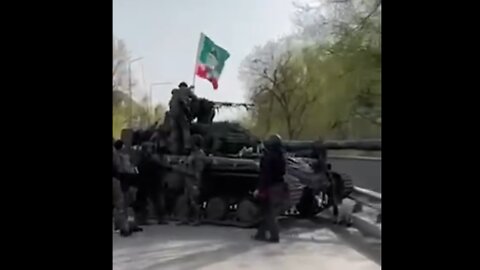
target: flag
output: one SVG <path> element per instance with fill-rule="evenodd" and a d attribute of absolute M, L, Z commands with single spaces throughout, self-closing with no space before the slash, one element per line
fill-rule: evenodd
<path fill-rule="evenodd" d="M 200 39 L 197 55 L 195 71 L 195 74 L 200 77 L 206 79 L 211 82 L 215 91 L 218 87 L 218 81 L 226 61 L 230 56 L 229 52 L 214 43 L 212 40 L 202 33 Z"/>

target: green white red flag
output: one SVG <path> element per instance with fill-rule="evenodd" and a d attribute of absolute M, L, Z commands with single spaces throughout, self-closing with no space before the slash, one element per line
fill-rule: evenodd
<path fill-rule="evenodd" d="M 196 61 L 195 74 L 200 77 L 206 79 L 212 83 L 214 90 L 218 89 L 218 81 L 226 61 L 230 56 L 229 52 L 221 47 L 217 45 L 208 37 L 202 33 L 200 38 Z"/>

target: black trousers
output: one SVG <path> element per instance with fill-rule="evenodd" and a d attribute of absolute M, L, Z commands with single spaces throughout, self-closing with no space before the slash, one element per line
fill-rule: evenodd
<path fill-rule="evenodd" d="M 267 197 L 261 200 L 260 204 L 260 208 L 262 219 L 259 226 L 255 237 L 260 238 L 266 238 L 266 232 L 269 232 L 271 240 L 279 240 L 279 226 L 277 221 L 277 217 L 280 213 L 282 209 L 283 204 L 285 200 L 287 191 L 284 183 L 278 183 L 273 186 L 268 188 L 266 193 Z"/>

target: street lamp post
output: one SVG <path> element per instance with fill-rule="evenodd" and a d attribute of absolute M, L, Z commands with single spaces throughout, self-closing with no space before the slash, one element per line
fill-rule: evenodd
<path fill-rule="evenodd" d="M 130 128 L 132 128 L 133 122 L 133 95 L 132 88 L 131 69 L 131 64 L 144 58 L 142 57 L 137 57 L 137 58 L 129 60 L 128 63 L 128 87 L 130 99 L 130 111 L 129 124 Z"/>

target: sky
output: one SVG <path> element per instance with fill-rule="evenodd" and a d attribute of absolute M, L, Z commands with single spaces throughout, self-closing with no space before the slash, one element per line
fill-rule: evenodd
<path fill-rule="evenodd" d="M 215 91 L 209 82 L 197 77 L 195 81 L 195 93 L 199 96 L 215 101 L 246 102 L 246 93 L 244 87 L 238 76 L 239 67 L 241 62 L 255 47 L 293 32 L 294 28 L 291 20 L 294 12 L 292 0 L 113 0 L 113 35 L 117 38 L 124 40 L 130 52 L 132 58 L 143 57 L 141 61 L 132 63 L 132 72 L 139 83 L 139 87 L 135 89 L 134 97 L 138 99 L 148 94 L 151 83 L 171 81 L 172 85 L 154 86 L 152 98 L 154 104 L 161 103 L 167 105 L 170 98 L 172 88 L 182 81 L 192 84 L 195 60 L 201 31 L 212 39 L 215 43 L 230 52 L 230 57 L 227 61 L 219 81 L 219 89 Z M 243 112 L 238 109 L 228 109 L 220 112 L 220 118 L 229 119 L 238 118 Z"/>

